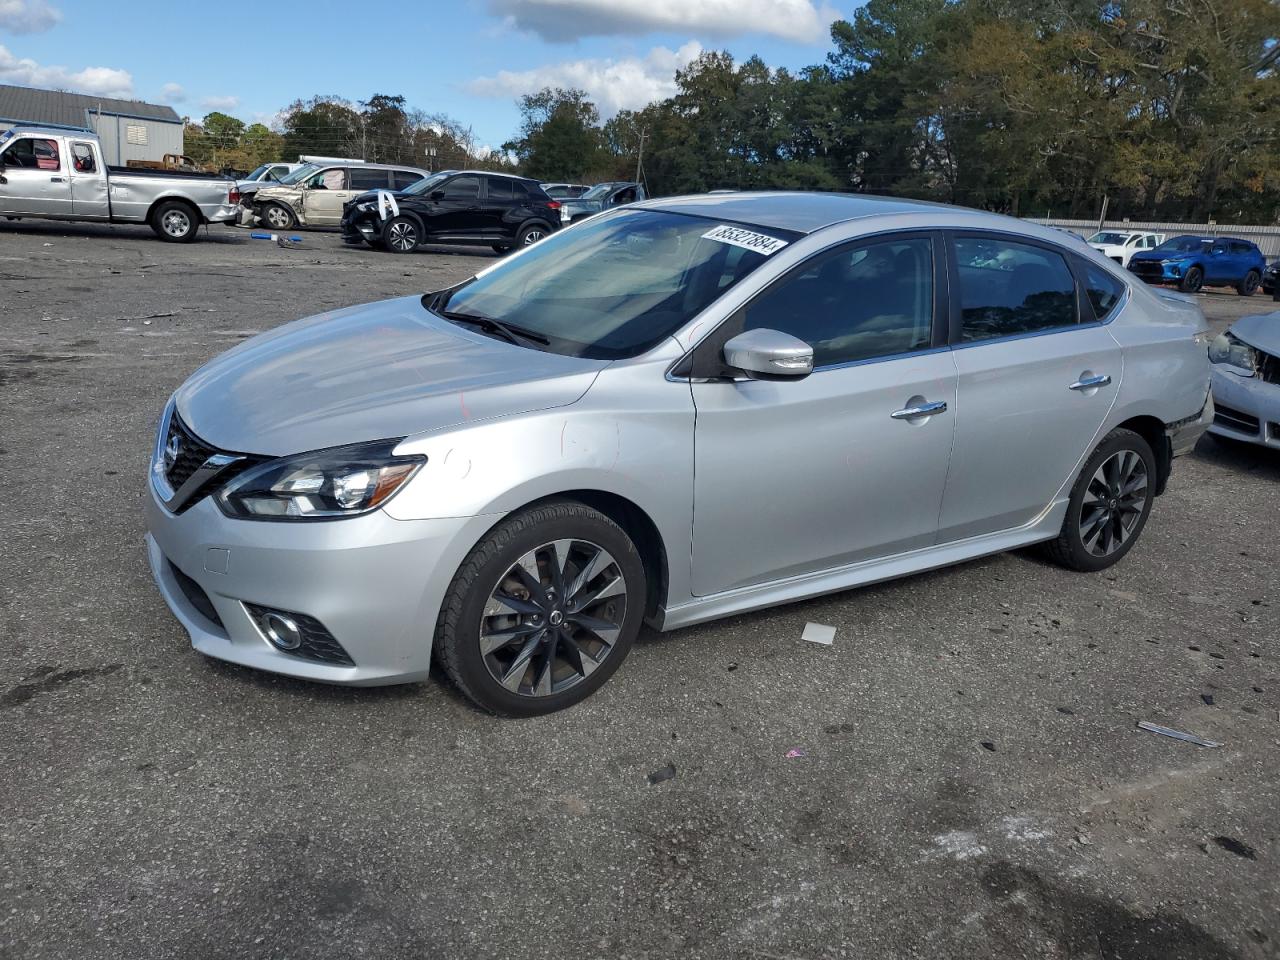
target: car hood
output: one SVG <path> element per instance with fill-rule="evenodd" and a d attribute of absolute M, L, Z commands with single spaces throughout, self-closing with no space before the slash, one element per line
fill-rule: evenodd
<path fill-rule="evenodd" d="M 175 393 L 176 409 L 189 428 L 202 439 L 224 450 L 276 456 L 359 442 L 437 431 L 466 423 L 571 404 L 583 396 L 607 361 L 568 357 L 513 345 L 460 327 L 428 312 L 416 296 L 339 310 L 292 323 L 242 343 L 199 369 Z"/>
<path fill-rule="evenodd" d="M 1231 333 L 1247 344 L 1274 356 L 1280 356 L 1280 311 L 1266 314 L 1253 315 L 1238 320 L 1229 328 Z"/>
<path fill-rule="evenodd" d="M 298 198 L 301 194 L 301 190 L 287 185 L 263 186 L 255 191 L 255 197 L 271 198 L 288 200 Z"/>

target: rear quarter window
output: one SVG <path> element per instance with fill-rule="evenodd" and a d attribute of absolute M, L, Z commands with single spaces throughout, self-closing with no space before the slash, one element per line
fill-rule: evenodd
<path fill-rule="evenodd" d="M 1105 321 L 1110 319 L 1123 297 L 1125 290 L 1125 284 L 1104 269 L 1092 263 L 1081 261 L 1085 278 L 1085 292 L 1092 307 L 1095 319 L 1099 321 Z"/>

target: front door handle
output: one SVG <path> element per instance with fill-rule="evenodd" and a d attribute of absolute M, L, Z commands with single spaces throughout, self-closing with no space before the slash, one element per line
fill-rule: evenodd
<path fill-rule="evenodd" d="M 58 176 L 51 176 L 49 181 L 56 183 L 60 183 L 65 182 L 65 178 Z"/>
<path fill-rule="evenodd" d="M 1076 391 L 1081 391 L 1094 389 L 1111 383 L 1111 376 L 1104 374 L 1086 377 L 1083 377 L 1069 386 L 1069 389 Z"/>
<path fill-rule="evenodd" d="M 947 404 L 944 400 L 917 404 L 896 411 L 890 414 L 891 418 L 898 420 L 909 420 L 933 415 L 947 410 Z"/>

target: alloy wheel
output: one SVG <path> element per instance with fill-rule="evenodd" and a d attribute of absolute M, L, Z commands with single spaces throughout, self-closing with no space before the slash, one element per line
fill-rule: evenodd
<path fill-rule="evenodd" d="M 524 238 L 524 245 L 530 245 L 539 241 L 544 238 L 544 233 L 540 230 L 535 229 L 527 232 Z"/>
<path fill-rule="evenodd" d="M 287 229 L 289 226 L 289 216 L 283 209 L 277 206 L 272 206 L 267 208 L 265 216 L 269 226 L 279 229 Z"/>
<path fill-rule="evenodd" d="M 398 222 L 392 224 L 388 232 L 387 243 L 397 250 L 404 252 L 411 250 L 417 245 L 416 231 L 411 223 L 404 222 Z"/>
<path fill-rule="evenodd" d="M 1120 549 L 1129 540 L 1142 517 L 1148 496 L 1148 472 L 1143 458 L 1133 450 L 1120 450 L 1113 454 L 1100 465 L 1086 488 L 1080 509 L 1080 536 L 1086 550 L 1095 557 L 1106 557 Z"/>
<path fill-rule="evenodd" d="M 525 554 L 503 574 L 489 596 L 480 620 L 479 649 L 489 674 L 500 686 L 517 695 L 538 698 L 561 693 L 588 678 L 612 653 L 625 621 L 628 595 L 626 580 L 614 557 L 599 545 L 580 539 L 564 539 L 546 543 Z"/>
<path fill-rule="evenodd" d="M 183 238 L 191 229 L 191 220 L 188 214 L 180 210 L 174 209 L 165 213 L 162 219 L 162 228 L 170 237 Z"/>

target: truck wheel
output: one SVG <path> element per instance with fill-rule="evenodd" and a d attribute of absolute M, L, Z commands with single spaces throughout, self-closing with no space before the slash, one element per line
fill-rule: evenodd
<path fill-rule="evenodd" d="M 269 203 L 261 211 L 260 218 L 265 226 L 275 230 L 287 230 L 294 229 L 297 225 L 297 219 L 293 212 L 285 206 L 275 203 Z"/>
<path fill-rule="evenodd" d="M 201 218 L 191 206 L 181 201 L 167 201 L 157 206 L 151 216 L 150 224 L 159 239 L 168 242 L 191 242 L 197 239 Z"/>
<path fill-rule="evenodd" d="M 1261 278 L 1257 270 L 1250 270 L 1248 273 L 1236 288 L 1239 295 L 1249 297 L 1254 295 L 1260 284 Z"/>
<path fill-rule="evenodd" d="M 1179 285 L 1179 289 L 1184 292 L 1195 293 L 1199 291 L 1203 285 L 1203 272 L 1201 268 L 1197 266 L 1193 266 L 1187 272 L 1182 279 Z"/>

